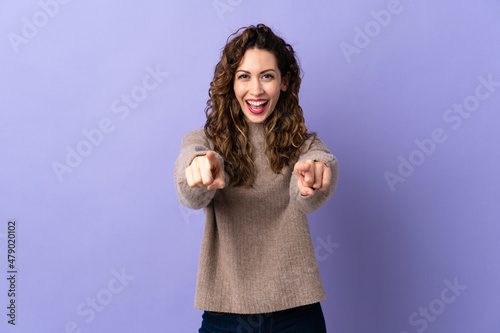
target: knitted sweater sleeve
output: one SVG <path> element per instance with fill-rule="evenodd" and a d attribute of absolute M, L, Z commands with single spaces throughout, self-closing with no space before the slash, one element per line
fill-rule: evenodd
<path fill-rule="evenodd" d="M 209 190 L 202 188 L 195 187 L 191 188 L 187 183 L 185 172 L 186 168 L 190 165 L 194 158 L 205 155 L 209 151 L 213 150 L 213 145 L 206 137 L 203 130 L 194 130 L 185 135 L 182 141 L 181 151 L 174 168 L 174 177 L 176 190 L 181 204 L 190 209 L 199 209 L 208 205 L 216 193 L 217 189 Z M 223 167 L 222 172 L 224 172 L 224 160 L 218 153 L 214 152 Z M 227 174 L 225 174 L 226 178 L 227 181 Z"/>
<path fill-rule="evenodd" d="M 325 203 L 335 190 L 338 178 L 338 164 L 336 159 L 330 152 L 325 144 L 320 139 L 315 136 L 313 136 L 306 141 L 301 148 L 301 153 L 298 161 L 313 160 L 325 163 L 330 168 L 332 175 L 329 187 L 324 191 L 315 190 L 314 195 L 304 196 L 300 193 L 298 186 L 298 176 L 293 170 L 290 183 L 290 198 L 295 201 L 298 206 L 305 214 L 309 214 L 320 208 Z"/>

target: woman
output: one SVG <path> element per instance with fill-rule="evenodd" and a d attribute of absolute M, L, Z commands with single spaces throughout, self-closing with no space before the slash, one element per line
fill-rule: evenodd
<path fill-rule="evenodd" d="M 325 298 L 306 215 L 321 207 L 334 191 L 338 176 L 337 162 L 326 146 L 312 133 L 307 132 L 298 98 L 300 83 L 300 70 L 293 49 L 263 24 L 246 28 L 230 36 L 217 66 L 210 87 L 206 110 L 207 120 L 203 130 L 194 130 L 183 138 L 181 152 L 175 166 L 175 184 L 181 204 L 193 209 L 203 208 L 206 220 L 201 249 L 195 301 L 195 307 L 204 311 L 200 332 L 271 332 L 326 332 L 323 314 L 319 302 Z"/>

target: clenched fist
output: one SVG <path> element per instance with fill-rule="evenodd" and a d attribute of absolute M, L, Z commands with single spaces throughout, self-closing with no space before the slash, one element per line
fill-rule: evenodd
<path fill-rule="evenodd" d="M 207 188 L 207 190 L 217 189 L 221 189 L 225 187 L 225 182 L 224 175 L 220 161 L 217 157 L 214 152 L 210 151 L 205 155 L 196 157 L 186 169 L 185 173 L 189 187 L 198 187 Z"/>
<path fill-rule="evenodd" d="M 330 168 L 321 162 L 316 162 L 313 160 L 309 160 L 305 161 L 300 161 L 296 163 L 294 167 L 294 171 L 298 176 L 298 185 L 300 193 L 305 196 L 310 195 L 314 195 L 314 189 L 318 190 L 323 191 L 327 189 L 330 183 L 331 177 L 332 176 Z"/>

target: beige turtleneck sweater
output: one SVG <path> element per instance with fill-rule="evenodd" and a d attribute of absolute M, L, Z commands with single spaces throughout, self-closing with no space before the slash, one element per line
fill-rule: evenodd
<path fill-rule="evenodd" d="M 200 254 L 195 301 L 195 308 L 208 311 L 247 314 L 272 312 L 317 302 L 326 299 L 322 284 L 306 215 L 321 207 L 334 192 L 338 177 L 337 161 L 324 144 L 315 136 L 303 143 L 299 160 L 316 160 L 327 164 L 332 169 L 332 178 L 329 188 L 323 192 L 316 190 L 313 196 L 302 196 L 298 190 L 297 177 L 291 165 L 282 170 L 282 174 L 277 175 L 269 168 L 265 153 L 264 125 L 249 123 L 249 139 L 254 149 L 254 159 L 256 176 L 253 188 L 228 186 L 229 178 L 226 172 L 226 185 L 224 189 L 207 190 L 203 188 L 191 188 L 187 185 L 185 170 L 195 157 L 214 149 L 213 143 L 207 138 L 202 130 L 194 130 L 183 138 L 181 152 L 175 164 L 175 185 L 181 204 L 192 209 L 203 208 L 206 219 Z M 216 154 L 223 164 L 221 155 Z"/>

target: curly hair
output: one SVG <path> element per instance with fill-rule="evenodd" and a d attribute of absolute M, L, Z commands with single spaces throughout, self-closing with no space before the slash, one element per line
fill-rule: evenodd
<path fill-rule="evenodd" d="M 248 127 L 233 88 L 235 74 L 243 56 L 248 49 L 257 49 L 266 50 L 275 55 L 281 76 L 288 75 L 288 83 L 286 91 L 281 91 L 280 96 L 274 110 L 264 122 L 266 146 L 265 153 L 271 169 L 277 174 L 281 173 L 282 169 L 288 165 L 298 160 L 299 150 L 303 143 L 315 133 L 308 133 L 306 128 L 302 109 L 299 105 L 299 99 L 298 95 L 301 82 L 301 71 L 292 46 L 288 44 L 281 38 L 275 35 L 270 28 L 262 24 L 241 28 L 229 36 L 222 53 L 221 59 L 216 66 L 213 79 L 210 84 L 209 95 L 205 110 L 207 120 L 204 127 L 204 131 L 207 137 L 212 140 L 215 146 L 214 150 L 222 156 L 225 162 L 225 168 L 230 177 L 230 186 L 252 186 L 254 181 L 254 163 L 252 159 L 253 148 L 247 137 Z"/>

